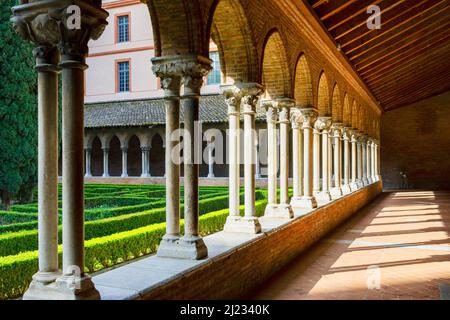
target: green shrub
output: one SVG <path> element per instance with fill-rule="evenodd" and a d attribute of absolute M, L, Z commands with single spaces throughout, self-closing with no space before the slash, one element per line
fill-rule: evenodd
<path fill-rule="evenodd" d="M 92 272 L 146 254 L 155 252 L 161 239 L 165 232 L 165 223 L 160 223 L 133 230 L 119 233 L 104 237 L 85 241 L 85 258 L 87 271 Z M 4 257 L 0 257 L 0 299 L 8 299 L 17 297 L 24 293 L 30 283 L 32 275 L 38 270 L 38 255 L 37 251 L 31 251 L 12 256 Z M 229 213 L 229 209 L 223 209 L 218 211 L 209 213 L 200 217 L 199 221 L 200 233 L 204 236 L 221 230 Z M 258 216 L 262 215 L 267 204 L 267 199 L 256 201 L 256 211 Z M 240 206 L 241 216 L 244 211 L 244 206 Z M 182 219 L 181 223 L 182 227 L 184 223 Z M 61 256 L 61 245 L 59 251 Z"/>
<path fill-rule="evenodd" d="M 97 237 L 101 237 L 124 231 L 131 230 L 142 227 L 165 221 L 165 207 L 147 211 L 94 221 L 89 221 L 85 223 L 85 239 L 92 239 Z M 37 249 L 38 243 L 38 230 L 27 230 L 18 232 L 8 233 L 0 235 L 0 256 L 14 255 L 19 253 Z M 199 201 L 199 214 L 202 215 L 206 213 L 222 209 L 228 207 L 228 195 L 205 199 Z M 258 190 L 256 193 L 257 200 L 264 198 L 264 192 Z M 62 228 L 60 225 L 59 230 L 59 239 L 61 242 L 62 236 Z M 180 205 L 181 217 L 183 217 L 183 212 L 184 206 Z M 242 192 L 241 197 L 243 203 L 244 195 Z"/>

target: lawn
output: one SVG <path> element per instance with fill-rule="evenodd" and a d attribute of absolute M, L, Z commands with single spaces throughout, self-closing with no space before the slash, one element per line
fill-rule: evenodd
<path fill-rule="evenodd" d="M 109 185 L 93 184 L 85 186 L 85 225 L 86 271 L 91 273 L 134 258 L 156 252 L 159 243 L 165 232 L 165 187 L 156 185 Z M 38 245 L 37 218 L 37 203 L 20 205 L 13 205 L 12 210 L 8 212 L 0 211 L 0 299 L 6 299 L 18 297 L 27 289 L 33 275 L 38 269 L 37 249 Z M 201 187 L 199 192 L 200 234 L 204 236 L 222 230 L 223 226 L 228 215 L 228 187 Z M 262 190 L 257 190 L 256 195 L 257 201 L 256 206 L 258 215 L 262 215 L 266 205 L 266 192 Z M 59 190 L 59 216 L 61 224 L 61 190 Z M 241 203 L 243 203 L 243 190 L 241 190 Z M 183 204 L 181 204 L 181 215 L 183 219 Z M 59 226 L 59 240 L 62 231 Z M 240 206 L 242 214 L 244 208 Z M 60 245 L 60 256 L 62 250 Z"/>

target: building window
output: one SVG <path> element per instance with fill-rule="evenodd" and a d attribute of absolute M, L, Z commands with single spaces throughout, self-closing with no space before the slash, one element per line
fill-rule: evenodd
<path fill-rule="evenodd" d="M 117 42 L 121 43 L 122 42 L 128 42 L 130 37 L 129 30 L 129 15 L 123 15 L 117 17 L 117 30 L 118 28 L 117 37 L 118 37 Z"/>
<path fill-rule="evenodd" d="M 130 90 L 130 62 L 128 61 L 124 61 L 122 62 L 118 62 L 117 64 L 117 68 L 118 76 L 117 74 L 118 82 L 118 92 L 129 92 Z"/>
<path fill-rule="evenodd" d="M 217 52 L 210 52 L 209 54 L 210 58 L 213 62 L 212 63 L 212 68 L 213 68 L 208 75 L 207 84 L 209 85 L 220 84 L 221 82 L 221 74 L 220 63 L 219 52 L 215 51 Z"/>

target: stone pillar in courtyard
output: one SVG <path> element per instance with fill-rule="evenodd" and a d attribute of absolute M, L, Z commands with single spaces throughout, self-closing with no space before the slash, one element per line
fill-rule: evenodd
<path fill-rule="evenodd" d="M 24 38 L 32 41 L 40 47 L 54 48 L 57 44 L 61 58 L 59 66 L 62 70 L 63 122 L 62 134 L 63 138 L 63 198 L 63 267 L 62 274 L 56 278 L 57 270 L 57 237 L 55 233 L 57 226 L 57 217 L 49 216 L 45 218 L 45 225 L 39 224 L 39 260 L 40 269 L 46 265 L 46 274 L 44 278 L 37 275 L 25 294 L 23 299 L 98 299 L 99 295 L 90 278 L 84 271 L 84 137 L 84 71 L 87 67 L 85 60 L 88 53 L 88 41 L 99 37 L 104 30 L 108 13 L 101 9 L 101 2 L 84 2 L 80 14 L 78 28 L 70 18 L 69 6 L 76 5 L 76 1 L 67 1 L 50 0 L 46 1 L 36 1 L 14 7 L 12 21 L 17 32 Z M 47 125 L 48 134 L 52 136 L 52 147 L 47 150 L 48 167 L 40 167 L 42 174 L 48 176 L 48 187 L 39 190 L 49 195 L 45 202 L 52 206 L 47 214 L 54 215 L 55 189 L 56 184 L 55 175 L 57 164 L 54 159 L 57 147 L 57 140 L 55 135 L 57 107 L 57 78 L 55 74 L 56 57 L 48 59 L 45 63 L 53 75 L 49 77 L 40 77 L 40 80 L 46 79 L 46 84 L 39 82 L 39 94 L 45 93 L 47 102 L 45 106 L 49 115 L 54 114 L 45 123 L 40 119 L 40 125 Z M 40 144 L 41 150 L 47 149 Z"/>
<path fill-rule="evenodd" d="M 92 147 L 89 146 L 85 148 L 85 177 L 89 178 L 92 177 L 91 163 L 92 159 Z"/>
<path fill-rule="evenodd" d="M 372 140 L 368 135 L 366 146 L 366 164 L 367 168 L 366 170 L 367 174 L 367 178 L 368 184 L 369 184 L 373 183 L 372 176 L 372 170 L 371 172 L 372 166 L 372 150 L 371 146 L 372 144 Z"/>
<path fill-rule="evenodd" d="M 357 148 L 358 134 L 356 129 L 353 129 L 349 131 L 350 136 L 351 150 L 351 178 L 350 187 L 352 191 L 356 191 L 358 188 L 358 155 L 357 157 L 358 152 Z"/>
<path fill-rule="evenodd" d="M 303 119 L 302 117 L 301 110 L 298 106 L 291 109 L 292 142 L 293 174 L 293 196 L 290 203 L 295 213 L 296 207 L 301 207 L 301 200 L 303 193 L 303 142 L 302 123 Z"/>
<path fill-rule="evenodd" d="M 256 180 L 255 175 L 256 147 L 255 143 L 256 133 L 255 127 L 256 107 L 259 97 L 263 92 L 263 88 L 260 84 L 254 83 L 240 83 L 235 85 L 235 94 L 239 95 L 241 102 L 243 118 L 244 118 L 244 164 L 245 208 L 244 217 L 236 216 L 236 207 L 232 212 L 230 207 L 230 214 L 224 227 L 224 231 L 229 232 L 258 233 L 261 231 L 261 226 L 256 215 L 255 200 L 255 194 Z M 230 165 L 230 188 L 236 189 L 235 183 L 231 186 L 232 174 L 234 179 L 239 180 L 239 176 L 235 177 L 235 171 L 240 172 Z M 231 148 L 235 148 L 235 143 L 232 143 Z"/>
<path fill-rule="evenodd" d="M 156 255 L 163 257 L 177 257 L 177 250 L 180 237 L 180 156 L 176 149 L 180 141 L 179 134 L 176 133 L 180 128 L 179 117 L 180 119 L 180 100 L 181 78 L 181 72 L 175 58 L 158 57 L 152 59 L 154 74 L 161 79 L 161 85 L 164 91 L 166 124 L 165 129 L 166 142 L 165 157 L 166 195 L 171 195 L 166 198 L 166 232 L 161 241 Z"/>
<path fill-rule="evenodd" d="M 345 126 L 342 130 L 343 152 L 343 179 L 342 190 L 343 194 L 348 194 L 352 192 L 352 190 L 350 184 L 350 146 L 351 132 L 351 128 Z"/>
<path fill-rule="evenodd" d="M 105 178 L 106 177 L 110 177 L 109 172 L 109 147 L 104 147 L 102 148 L 103 154 L 103 175 L 101 175 Z"/>
<path fill-rule="evenodd" d="M 321 161 L 319 157 L 319 163 L 321 162 L 322 176 L 322 187 L 320 191 L 315 194 L 316 198 L 321 201 L 331 201 L 330 189 L 329 180 L 329 154 L 332 150 L 329 150 L 329 133 L 332 122 L 331 117 L 319 117 L 315 123 L 315 127 L 321 135 L 322 141 L 322 156 Z"/>
<path fill-rule="evenodd" d="M 317 202 L 315 197 L 313 194 L 313 127 L 318 115 L 316 109 L 312 108 L 301 108 L 302 118 L 302 125 L 304 141 L 303 144 L 304 150 L 303 154 L 304 158 L 303 157 L 304 170 L 303 168 L 304 176 L 304 193 L 299 204 L 300 206 L 305 208 L 312 209 L 317 207 Z"/>
<path fill-rule="evenodd" d="M 150 163 L 149 159 L 149 155 L 151 148 L 151 146 L 146 145 L 141 147 L 142 156 L 141 159 L 142 163 L 141 176 L 143 178 L 147 178 L 151 177 L 150 170 L 149 172 L 150 168 L 149 163 Z"/>
<path fill-rule="evenodd" d="M 215 177 L 214 170 L 214 162 L 215 160 L 213 155 L 214 147 L 214 142 L 212 137 L 211 136 L 207 142 L 208 154 L 208 173 L 207 177 L 209 178 L 213 178 Z"/>
<path fill-rule="evenodd" d="M 361 137 L 361 152 L 362 156 L 361 163 L 362 170 L 361 168 L 362 176 L 362 180 L 363 186 L 365 186 L 369 184 L 369 182 L 367 174 L 368 174 L 367 169 L 367 141 L 368 137 L 367 134 L 363 133 Z"/>
<path fill-rule="evenodd" d="M 334 175 L 334 187 L 330 190 L 331 195 L 334 199 L 343 196 L 341 185 L 342 185 L 341 174 L 341 140 L 343 124 L 341 123 L 332 123 L 332 130 L 334 141 L 334 153 L 333 157 Z"/>
<path fill-rule="evenodd" d="M 122 170 L 121 177 L 123 178 L 127 178 L 128 176 L 128 147 L 127 145 L 123 145 L 121 146 L 122 158 Z"/>

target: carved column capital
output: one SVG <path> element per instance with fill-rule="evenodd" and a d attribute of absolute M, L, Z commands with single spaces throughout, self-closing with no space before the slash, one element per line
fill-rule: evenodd
<path fill-rule="evenodd" d="M 256 112 L 256 107 L 258 100 L 260 96 L 264 91 L 264 87 L 262 85 L 255 83 L 244 83 L 240 85 L 241 94 L 242 100 L 241 98 L 242 112 L 244 114 L 250 114 L 254 115 Z"/>
<path fill-rule="evenodd" d="M 302 118 L 302 128 L 305 129 L 311 128 L 311 130 L 314 126 L 315 121 L 316 121 L 318 116 L 318 112 L 313 108 L 303 108 L 299 110 L 301 110 Z"/>
<path fill-rule="evenodd" d="M 295 100 L 288 98 L 280 98 L 276 100 L 277 106 L 279 110 L 279 118 L 280 123 L 284 123 L 288 124 L 290 121 L 290 112 L 291 108 L 293 108 L 295 104 Z"/>
<path fill-rule="evenodd" d="M 267 123 L 276 124 L 278 123 L 278 115 L 279 117 L 278 109 L 275 102 L 272 100 L 263 100 L 265 101 L 261 101 L 261 105 L 265 108 L 266 112 L 266 119 Z"/>
<path fill-rule="evenodd" d="M 316 130 L 323 131 L 328 131 L 330 128 L 332 123 L 332 119 L 331 117 L 327 117 L 321 116 L 322 117 L 318 117 L 316 121 L 314 126 Z"/>
<path fill-rule="evenodd" d="M 63 57 L 61 64 L 68 67 L 86 68 L 84 61 L 88 52 L 88 48 L 87 44 L 90 39 L 98 39 L 103 32 L 107 23 L 106 19 L 108 15 L 107 11 L 101 9 L 101 1 L 95 0 L 90 1 L 70 0 L 47 0 L 45 1 L 34 1 L 13 7 L 11 20 L 16 31 L 21 37 L 32 42 L 39 48 L 34 51 L 37 57 L 45 55 L 45 52 L 57 46 Z"/>
<path fill-rule="evenodd" d="M 343 140 L 345 140 L 350 141 L 352 134 L 352 128 L 348 127 L 343 127 L 342 130 L 342 136 Z"/>
<path fill-rule="evenodd" d="M 223 96 L 224 96 L 228 109 L 228 115 L 229 115 L 239 116 L 240 113 L 241 95 L 239 88 L 233 85 L 225 85 L 220 87 L 220 91 Z"/>
<path fill-rule="evenodd" d="M 332 133 L 333 133 L 333 137 L 337 138 L 341 138 L 342 134 L 343 124 L 338 122 L 337 123 L 333 123 L 331 127 Z"/>
<path fill-rule="evenodd" d="M 302 126 L 302 122 L 303 120 L 300 108 L 296 107 L 295 107 L 291 109 L 291 112 L 290 117 L 292 129 L 300 129 Z"/>

